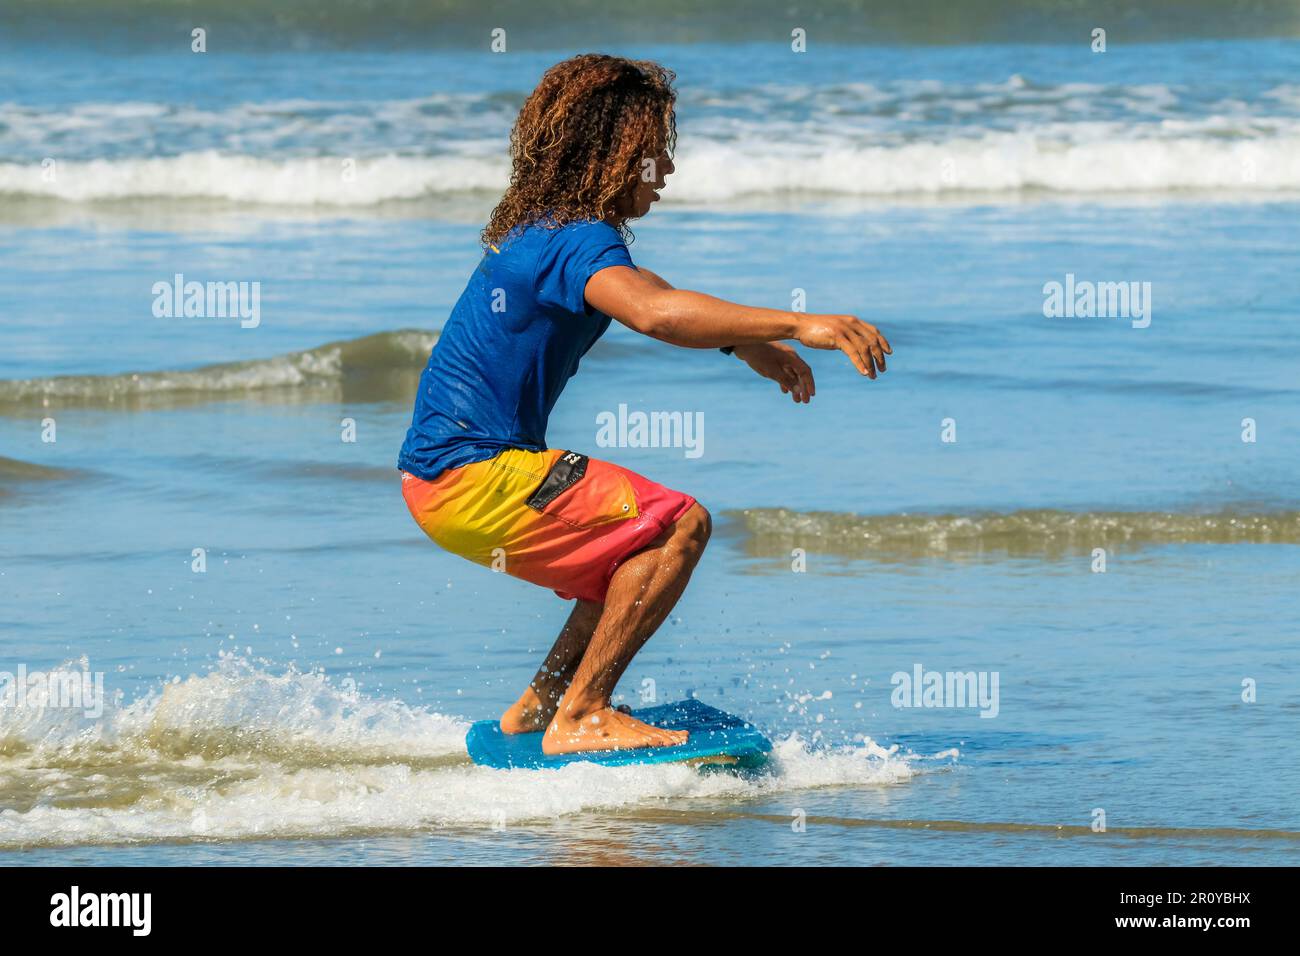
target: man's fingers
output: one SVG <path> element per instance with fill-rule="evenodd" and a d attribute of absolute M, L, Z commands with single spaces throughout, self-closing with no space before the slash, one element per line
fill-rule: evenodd
<path fill-rule="evenodd" d="M 870 371 L 861 354 L 858 343 L 852 337 L 846 336 L 839 340 L 838 347 L 849 358 L 860 373 L 864 375 L 874 375 L 874 372 Z"/>
<path fill-rule="evenodd" d="M 874 378 L 874 372 L 869 355 L 859 334 L 858 325 L 850 325 L 842 334 L 839 340 L 839 348 L 848 355 L 860 373 Z"/>
<path fill-rule="evenodd" d="M 796 368 L 790 365 L 783 365 L 781 369 L 782 382 L 782 392 L 791 394 L 793 402 L 798 403 L 807 400 L 803 398 L 804 387 Z"/>
<path fill-rule="evenodd" d="M 876 332 L 864 323 L 860 329 L 863 346 L 877 369 L 883 373 L 886 369 L 886 363 L 881 345 L 882 339 Z"/>
<path fill-rule="evenodd" d="M 805 386 L 798 373 L 797 369 L 790 365 L 783 366 L 783 373 L 791 384 L 789 390 L 795 403 L 801 403 L 806 401 L 805 394 Z"/>
<path fill-rule="evenodd" d="M 892 354 L 892 348 L 883 334 L 879 332 L 879 330 L 872 327 L 872 335 L 878 340 L 880 345 L 885 353 Z"/>
<path fill-rule="evenodd" d="M 892 354 L 892 349 L 885 337 L 877 328 L 869 323 L 859 321 L 859 326 L 873 344 L 887 354 Z"/>
<path fill-rule="evenodd" d="M 886 365 L 884 355 L 890 352 L 889 345 L 882 335 L 877 331 L 873 330 L 871 336 L 873 343 L 873 353 L 876 359 L 877 364 L 882 372 L 886 370 Z"/>
<path fill-rule="evenodd" d="M 877 365 L 881 371 L 885 370 L 884 354 L 892 354 L 892 348 L 883 334 L 873 325 L 859 321 L 858 329 L 869 346 Z"/>
<path fill-rule="evenodd" d="M 850 339 L 842 348 L 848 354 L 861 374 L 866 375 L 874 380 L 877 375 L 868 350 L 856 339 Z"/>
<path fill-rule="evenodd" d="M 859 345 L 856 348 L 856 352 L 860 366 L 868 377 L 874 380 L 877 374 L 869 350 Z"/>
<path fill-rule="evenodd" d="M 815 384 L 811 368 L 801 360 L 797 364 L 796 368 L 804 398 L 805 403 L 809 402 L 815 393 Z"/>
<path fill-rule="evenodd" d="M 877 367 L 879 363 L 872 351 L 872 344 L 868 336 L 865 335 L 865 329 L 859 327 L 858 332 L 858 345 L 861 355 L 869 370 L 869 377 L 873 379 L 877 377 Z"/>

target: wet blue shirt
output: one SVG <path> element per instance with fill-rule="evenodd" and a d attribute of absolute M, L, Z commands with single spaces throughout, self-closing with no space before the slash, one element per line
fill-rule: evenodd
<path fill-rule="evenodd" d="M 634 266 L 625 244 L 615 228 L 596 220 L 550 228 L 534 225 L 508 235 L 497 249 L 488 249 L 444 325 L 419 384 L 412 421 L 398 459 L 398 467 L 428 481 L 444 470 L 487 459 L 508 447 L 544 451 L 547 419 L 568 379 L 576 372 L 581 358 L 607 329 L 611 319 L 586 305 L 585 284 L 594 273 L 609 266 Z"/>

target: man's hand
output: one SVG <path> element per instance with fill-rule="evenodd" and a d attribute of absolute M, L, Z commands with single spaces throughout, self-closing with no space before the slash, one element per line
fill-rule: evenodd
<path fill-rule="evenodd" d="M 791 346 L 775 342 L 755 344 L 739 345 L 734 348 L 734 354 L 742 359 L 757 373 L 778 383 L 783 393 L 791 394 L 795 403 L 808 403 L 815 392 L 815 384 L 811 369 Z"/>
<path fill-rule="evenodd" d="M 797 338 L 800 343 L 811 348 L 842 351 L 846 354 L 861 373 L 875 379 L 877 375 L 877 367 L 880 372 L 886 371 L 885 354 L 893 354 L 888 342 L 875 327 L 851 315 L 822 315 L 808 314 L 802 318 L 797 331 Z"/>

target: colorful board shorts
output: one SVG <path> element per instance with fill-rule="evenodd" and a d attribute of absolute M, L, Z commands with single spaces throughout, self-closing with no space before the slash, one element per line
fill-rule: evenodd
<path fill-rule="evenodd" d="M 450 552 L 555 591 L 563 598 L 603 602 L 612 576 L 622 562 L 654 541 L 696 502 L 691 496 L 669 489 L 614 464 L 557 449 L 538 452 L 510 448 L 487 460 L 447 470 L 430 482 L 403 471 L 402 493 L 415 521 L 432 540 Z"/>

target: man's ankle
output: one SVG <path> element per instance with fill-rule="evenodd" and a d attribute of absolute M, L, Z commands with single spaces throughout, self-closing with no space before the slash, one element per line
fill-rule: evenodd
<path fill-rule="evenodd" d="M 557 716 L 561 716 L 566 720 L 572 722 L 579 722 L 589 716 L 609 707 L 609 700 L 597 694 L 586 693 L 576 695 L 566 694 L 557 712 Z"/>

